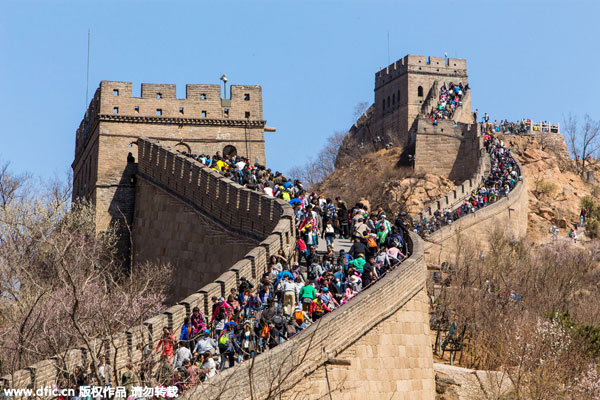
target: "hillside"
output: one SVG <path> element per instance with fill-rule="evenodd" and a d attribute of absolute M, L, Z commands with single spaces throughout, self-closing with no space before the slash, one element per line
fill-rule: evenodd
<path fill-rule="evenodd" d="M 553 225 L 559 226 L 565 234 L 579 220 L 580 206 L 580 200 L 587 195 L 597 195 L 597 185 L 585 181 L 575 171 L 575 164 L 571 159 L 562 135 L 552 134 L 547 134 L 543 136 L 521 136 L 507 135 L 502 138 L 507 141 L 515 156 L 523 168 L 522 173 L 529 191 L 529 224 L 528 229 L 530 237 L 536 241 L 548 237 L 548 229 Z M 596 161 L 592 160 L 591 167 L 597 178 L 600 170 Z"/>
<path fill-rule="evenodd" d="M 399 165 L 401 153 L 396 147 L 391 149 L 370 153 L 343 166 L 338 167 L 334 172 L 315 188 L 318 192 L 323 192 L 330 196 L 339 196 L 346 200 L 349 206 L 353 205 L 360 200 L 367 200 L 370 205 L 374 206 L 381 205 L 384 209 L 393 214 L 402 211 L 410 213 L 415 213 L 421 210 L 424 204 L 438 198 L 452 189 L 454 185 L 452 181 L 446 178 L 428 174 L 417 176 L 412 176 L 412 168 Z"/>
<path fill-rule="evenodd" d="M 580 199 L 587 195 L 599 195 L 598 185 L 586 182 L 575 171 L 575 163 L 571 159 L 562 135 L 546 134 L 542 136 L 527 136 L 505 135 L 500 137 L 505 140 L 522 166 L 526 184 L 529 191 L 529 237 L 536 241 L 545 241 L 548 237 L 548 229 L 555 224 L 562 229 L 561 237 L 578 220 Z M 385 209 L 393 213 L 401 211 L 415 213 L 421 210 L 423 205 L 438 198 L 453 188 L 455 184 L 447 178 L 428 174 L 412 177 L 412 169 L 399 165 L 400 151 L 395 148 L 371 153 L 339 167 L 315 189 L 325 193 L 331 196 L 341 196 L 351 205 L 362 199 L 367 200 L 373 206 L 381 205 Z M 592 160 L 591 167 L 595 174 L 596 178 L 600 178 L 600 168 L 596 160 Z"/>

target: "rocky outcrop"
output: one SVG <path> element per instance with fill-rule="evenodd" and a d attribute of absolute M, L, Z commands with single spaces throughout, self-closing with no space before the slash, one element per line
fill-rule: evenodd
<path fill-rule="evenodd" d="M 575 170 L 575 163 L 570 157 L 564 138 L 561 134 L 543 133 L 537 133 L 527 136 L 505 135 L 501 136 L 511 149 L 514 155 L 521 165 L 525 183 L 530 192 L 529 201 L 530 212 L 528 222 L 529 237 L 537 241 L 543 241 L 548 235 L 548 230 L 551 226 L 555 225 L 568 230 L 578 221 L 580 210 L 580 202 L 583 197 L 594 194 L 594 185 L 585 181 Z M 591 170 L 598 174 L 599 169 L 594 159 L 589 165 Z"/>
<path fill-rule="evenodd" d="M 402 211 L 409 213 L 416 213 L 429 203 L 442 197 L 456 186 L 450 179 L 427 173 L 414 177 L 412 168 L 400 165 L 401 152 L 397 147 L 365 155 L 338 169 L 314 189 L 319 192 L 323 192 L 330 196 L 340 196 L 351 206 L 360 201 L 366 200 L 372 206 L 376 207 L 380 205 L 393 214 Z"/>

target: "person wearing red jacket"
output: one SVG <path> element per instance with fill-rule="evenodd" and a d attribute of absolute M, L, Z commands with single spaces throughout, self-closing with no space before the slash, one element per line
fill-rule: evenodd
<path fill-rule="evenodd" d="M 219 297 L 217 306 L 216 307 L 213 313 L 211 320 L 211 324 L 213 323 L 216 316 L 219 312 L 221 308 L 224 308 L 226 314 L 228 318 L 231 316 L 232 308 L 224 299 L 223 297 Z"/>
<path fill-rule="evenodd" d="M 159 352 L 162 347 L 162 354 L 170 363 L 173 357 L 175 337 L 170 331 L 168 327 L 163 327 L 163 336 L 159 341 L 156 348 L 155 352 Z"/>
<path fill-rule="evenodd" d="M 323 316 L 326 312 L 331 312 L 332 310 L 324 303 L 320 297 L 318 297 L 310 303 L 309 310 L 309 316 L 310 314 L 312 320 L 315 321 L 319 318 Z"/>

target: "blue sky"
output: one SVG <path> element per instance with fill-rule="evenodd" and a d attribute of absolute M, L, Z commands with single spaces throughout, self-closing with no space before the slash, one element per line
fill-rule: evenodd
<path fill-rule="evenodd" d="M 267 160 L 270 167 L 284 171 L 314 155 L 332 132 L 347 129 L 352 123 L 353 108 L 360 102 L 373 100 L 374 72 L 407 54 L 467 58 L 473 108 L 489 113 L 492 118 L 515 120 L 524 117 L 562 122 L 565 113 L 586 114 L 600 120 L 599 52 L 600 32 L 598 0 L 582 1 L 434 1 L 294 1 L 290 0 L 190 1 L 50 1 L 3 1 L 0 18 L 0 161 L 9 161 L 14 172 L 30 172 L 43 178 L 64 174 L 70 167 L 74 151 L 74 133 L 85 111 L 87 29 L 92 31 L 90 97 L 101 80 L 131 81 L 138 95 L 140 82 L 178 84 L 178 96 L 184 97 L 186 83 L 219 83 L 219 75 L 226 72 L 232 84 L 262 84 L 264 115 L 268 125 L 277 127 L 277 133 L 267 133 Z"/>

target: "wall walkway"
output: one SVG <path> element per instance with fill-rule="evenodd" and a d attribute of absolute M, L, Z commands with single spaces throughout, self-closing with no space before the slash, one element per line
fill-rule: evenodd
<path fill-rule="evenodd" d="M 423 258 L 423 241 L 416 235 L 411 233 L 412 255 L 395 270 L 359 294 L 355 298 L 332 313 L 327 315 L 295 337 L 272 350 L 256 357 L 254 363 L 246 362 L 221 374 L 207 384 L 186 395 L 187 398 L 232 399 L 256 398 L 309 399 L 328 398 L 330 393 L 337 399 L 364 399 L 366 394 L 373 399 L 434 399 L 435 393 L 432 354 L 429 333 L 428 302 L 425 290 L 425 266 Z"/>
<path fill-rule="evenodd" d="M 358 295 L 351 301 L 292 339 L 270 351 L 223 373 L 188 396 L 206 398 L 274 398 L 276 394 L 284 398 L 319 398 L 329 392 L 338 392 L 335 398 L 358 399 L 368 393 L 379 398 L 420 399 L 433 400 L 435 395 L 432 356 L 428 324 L 428 306 L 425 290 L 426 271 L 422 239 L 411 234 L 412 255 L 397 269 Z M 128 362 L 140 362 L 141 354 L 137 349 L 138 344 L 156 344 L 164 325 L 178 329 L 193 307 L 198 307 L 209 315 L 210 297 L 223 295 L 238 285 L 241 275 L 255 282 L 265 271 L 269 255 L 274 254 L 280 249 L 289 255 L 295 245 L 295 229 L 292 209 L 286 202 L 243 188 L 197 162 L 176 154 L 157 142 L 142 138 L 138 142 L 138 186 L 140 199 L 136 199 L 136 206 L 149 210 L 136 210 L 136 216 L 144 221 L 134 223 L 134 227 L 149 232 L 137 232 L 138 240 L 148 240 L 157 227 L 148 225 L 150 220 L 175 202 L 180 202 L 179 211 L 170 222 L 173 234 L 190 221 L 180 213 L 215 224 L 225 235 L 240 235 L 259 243 L 240 259 L 228 265 L 224 260 L 213 272 L 220 274 L 215 280 L 201 287 L 162 313 L 112 337 L 110 341 L 98 340 L 92 343 L 94 352 L 106 354 L 118 371 L 122 371 Z M 55 383 L 62 366 L 71 371 L 74 366 L 88 364 L 87 349 L 77 347 L 58 357 L 65 360 L 64 366 L 57 358 L 42 361 L 5 378 L 10 388 L 37 388 Z M 195 235 L 188 232 L 171 244 L 174 255 L 181 251 L 180 245 Z M 216 252 L 228 252 L 226 243 Z M 160 223 L 167 224 L 164 213 Z M 156 205 L 149 200 L 156 197 Z"/>

